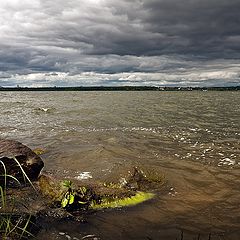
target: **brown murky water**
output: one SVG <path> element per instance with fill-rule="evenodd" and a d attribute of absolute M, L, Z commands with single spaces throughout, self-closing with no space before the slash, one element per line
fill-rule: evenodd
<path fill-rule="evenodd" d="M 167 179 L 167 192 L 159 192 L 155 199 L 132 208 L 96 212 L 86 215 L 87 223 L 59 222 L 49 224 L 38 234 L 38 239 L 131 239 L 192 239 L 216 239 L 240 240 L 240 92 L 31 92 L 24 93 L 0 92 L 0 99 L 1 116 L 0 121 L 0 137 L 18 140 L 33 148 L 41 147 L 47 150 L 43 157 L 45 164 L 45 170 L 64 177 L 89 178 L 100 180 L 112 174 L 133 165 L 145 165 L 165 174 Z"/>

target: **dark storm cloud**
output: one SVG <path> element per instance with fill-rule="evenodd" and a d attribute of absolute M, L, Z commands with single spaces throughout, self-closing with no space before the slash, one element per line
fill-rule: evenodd
<path fill-rule="evenodd" d="M 177 83 L 181 85 L 185 84 L 206 85 L 209 81 L 210 86 L 214 80 L 216 84 L 224 82 L 239 84 L 240 30 L 239 0 L 141 0 L 126 1 L 104 0 L 70 0 L 66 1 L 58 0 L 6 0 L 0 2 L 0 73 L 1 85 L 21 84 L 26 85 L 68 85 L 81 84 L 85 85 L 112 84 L 145 84 L 164 85 Z M 8 80 L 5 76 L 10 76 Z"/>
<path fill-rule="evenodd" d="M 152 0 L 144 2 L 144 7 L 149 10 L 150 13 L 145 20 L 148 29 L 153 32 L 165 33 L 169 37 L 176 41 L 170 42 L 170 46 L 163 51 L 166 52 L 171 52 L 171 46 L 174 52 L 204 56 L 207 58 L 212 57 L 228 58 L 239 57 L 239 45 L 235 44 L 229 44 L 229 39 L 234 39 L 239 43 L 240 30 L 239 26 L 240 22 L 240 16 L 239 14 L 240 0 L 233 0 L 229 1 L 225 0 L 183 0 L 179 1 L 175 0 L 161 1 L 150 1 Z M 181 41 L 186 43 L 186 45 L 180 46 Z"/>

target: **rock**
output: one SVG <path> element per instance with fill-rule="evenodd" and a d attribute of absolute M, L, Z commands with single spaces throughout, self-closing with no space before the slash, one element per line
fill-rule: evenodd
<path fill-rule="evenodd" d="M 98 182 L 93 183 L 84 181 L 85 182 L 70 180 L 63 180 L 57 179 L 47 175 L 41 175 L 39 179 L 39 189 L 42 194 L 49 199 L 51 203 L 57 206 L 63 205 L 61 206 L 69 211 L 73 212 L 81 210 L 85 211 L 91 209 L 113 208 L 120 207 L 128 206 L 132 206 L 153 198 L 155 195 L 152 193 L 135 190 L 123 187 L 119 184 L 109 184 Z"/>
<path fill-rule="evenodd" d="M 31 150 L 31 149 L 24 145 L 19 142 L 12 140 L 6 140 L 0 139 L 0 160 L 3 164 L 0 164 L 0 175 L 4 175 L 5 171 L 3 165 L 4 164 L 5 165 L 7 174 L 17 178 L 20 183 L 24 183 L 25 182 L 25 178 L 21 169 L 18 164 L 14 159 L 14 157 L 18 161 L 28 177 L 31 181 L 37 180 L 38 177 L 42 168 L 43 168 L 44 164 L 41 158 Z M 3 180 L 3 176 L 0 180 L 1 183 Z M 7 179 L 10 180 L 10 178 Z"/>
<path fill-rule="evenodd" d="M 164 184 L 165 186 L 166 180 L 164 175 L 163 172 L 162 174 L 160 168 L 159 170 L 145 165 L 141 165 L 141 166 L 118 167 L 112 170 L 112 172 L 104 177 L 103 181 L 104 181 L 106 185 L 119 186 L 119 187 L 133 190 L 138 191 L 148 191 L 148 189 L 154 190 L 163 189 Z"/>

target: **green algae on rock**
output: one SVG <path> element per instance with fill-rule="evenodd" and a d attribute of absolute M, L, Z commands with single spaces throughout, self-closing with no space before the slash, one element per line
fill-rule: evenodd
<path fill-rule="evenodd" d="M 136 192 L 136 194 L 130 197 L 128 197 L 121 199 L 117 199 L 119 198 L 112 199 L 106 198 L 101 200 L 101 203 L 98 203 L 92 202 L 90 206 L 93 209 L 113 208 L 117 208 L 124 207 L 134 206 L 141 203 L 151 199 L 156 195 L 152 193 L 142 192 L 138 191 L 140 192 Z"/>
<path fill-rule="evenodd" d="M 33 152 L 38 155 L 42 155 L 42 154 L 46 153 L 46 150 L 42 148 L 35 148 L 34 150 L 33 148 Z"/>

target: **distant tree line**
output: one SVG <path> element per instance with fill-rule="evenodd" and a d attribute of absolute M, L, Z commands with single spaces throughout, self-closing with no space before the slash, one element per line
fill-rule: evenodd
<path fill-rule="evenodd" d="M 76 87 L 22 87 L 19 86 L 15 87 L 0 87 L 0 91 L 236 91 L 240 90 L 240 86 L 222 87 L 165 87 L 143 86 L 100 86 L 82 87 L 84 86 Z"/>

